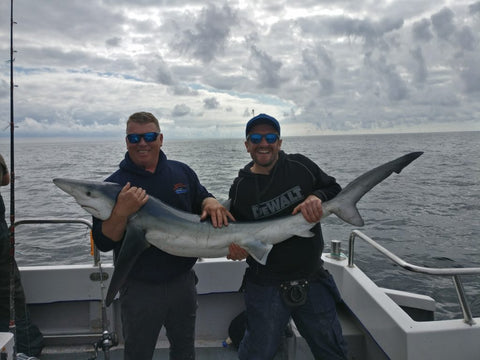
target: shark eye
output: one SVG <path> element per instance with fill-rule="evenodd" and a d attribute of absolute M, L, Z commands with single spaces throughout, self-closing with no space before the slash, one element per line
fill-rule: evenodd
<path fill-rule="evenodd" d="M 91 197 L 91 192 L 89 191 L 87 191 L 86 194 L 88 197 Z"/>

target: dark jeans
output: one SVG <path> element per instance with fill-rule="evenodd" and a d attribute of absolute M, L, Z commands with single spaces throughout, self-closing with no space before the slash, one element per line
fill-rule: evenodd
<path fill-rule="evenodd" d="M 168 282 L 160 284 L 155 284 L 129 280 L 120 293 L 121 310 L 123 330 L 125 341 L 125 347 L 124 360 L 148 360 L 152 359 L 155 347 L 161 328 L 165 326 L 168 339 L 170 343 L 170 360 L 189 360 L 195 358 L 194 344 L 196 311 L 197 307 L 196 276 L 192 270 Z"/>
<path fill-rule="evenodd" d="M 281 343 L 284 332 L 290 318 L 292 317 L 300 333 L 304 337 L 316 359 L 325 359 L 329 360 L 340 359 L 346 359 L 347 350 L 336 311 L 335 305 L 339 297 L 338 291 L 332 277 L 329 273 L 327 278 L 310 283 L 307 302 L 303 305 L 296 307 L 288 307 L 282 300 L 278 286 L 267 286 L 256 284 L 247 280 L 245 286 L 245 298 L 247 317 L 247 328 L 239 349 L 239 359 L 244 360 L 266 360 L 273 359 Z"/>

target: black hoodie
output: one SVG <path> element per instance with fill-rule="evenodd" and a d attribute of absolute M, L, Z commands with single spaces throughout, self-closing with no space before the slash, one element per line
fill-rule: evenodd
<path fill-rule="evenodd" d="M 290 215 L 295 207 L 306 199 L 311 194 L 315 195 L 323 201 L 328 201 L 337 195 L 342 189 L 335 179 L 324 172 L 311 160 L 300 154 L 286 154 L 280 150 L 278 160 L 269 175 L 255 174 L 250 171 L 253 161 L 240 170 L 230 189 L 229 196 L 231 200 L 231 211 L 237 221 L 249 221 Z M 320 224 L 316 224 L 312 229 L 316 236 L 308 238 L 294 236 L 280 243 L 274 245 L 268 257 L 266 265 L 261 265 L 249 256 L 247 260 L 251 270 L 249 274 L 258 276 L 261 281 L 270 282 L 276 282 L 280 280 L 290 280 L 310 277 L 317 271 L 322 268 L 322 261 L 320 257 L 324 246 Z"/>

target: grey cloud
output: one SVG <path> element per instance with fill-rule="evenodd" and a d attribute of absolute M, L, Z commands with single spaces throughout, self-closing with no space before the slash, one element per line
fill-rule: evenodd
<path fill-rule="evenodd" d="M 158 27 L 156 23 L 154 21 L 148 20 L 141 20 L 135 19 L 128 21 L 131 23 L 131 27 L 135 30 L 134 34 L 130 34 L 136 37 L 136 33 L 137 33 L 145 34 L 140 38 L 137 41 L 143 38 L 147 38 L 149 43 L 151 40 L 149 36 L 145 37 L 144 35 L 147 34 L 154 34 L 158 31 Z"/>
<path fill-rule="evenodd" d="M 5 98 L 9 95 L 9 91 L 10 85 L 5 80 L 1 79 L 0 80 L 0 100 L 1 98 Z"/>
<path fill-rule="evenodd" d="M 452 10 L 448 8 L 444 8 L 430 17 L 433 25 L 434 30 L 438 37 L 442 39 L 448 39 L 455 31 L 455 25 L 453 21 L 455 16 Z"/>
<path fill-rule="evenodd" d="M 463 50 L 472 51 L 477 47 L 478 41 L 476 34 L 468 25 L 464 25 L 462 28 L 458 29 L 455 23 L 455 13 L 448 8 L 444 8 L 432 16 L 431 17 L 433 27 L 437 36 L 441 39 L 449 41 L 454 47 L 459 47 Z"/>
<path fill-rule="evenodd" d="M 386 18 L 381 20 L 382 21 L 375 22 L 368 20 L 353 19 L 345 17 L 339 17 L 329 20 L 330 24 L 329 28 L 333 30 L 334 33 L 339 34 L 344 34 L 351 37 L 359 37 L 363 38 L 366 46 L 372 46 L 377 43 L 378 39 L 379 39 L 386 34 L 403 27 L 404 21 L 403 19 Z"/>
<path fill-rule="evenodd" d="M 174 84 L 174 80 L 172 74 L 169 69 L 168 67 L 163 60 L 161 60 L 158 66 L 157 74 L 156 76 L 156 80 L 160 83 L 164 85 L 172 85 Z"/>
<path fill-rule="evenodd" d="M 260 40 L 260 37 L 258 33 L 259 32 L 253 31 L 244 36 L 246 45 L 247 44 L 254 44 Z"/>
<path fill-rule="evenodd" d="M 302 76 L 304 80 L 313 80 L 318 82 L 321 87 L 320 93 L 323 95 L 328 95 L 333 93 L 334 89 L 333 72 L 334 74 L 334 64 L 332 59 L 323 46 L 317 46 L 317 49 L 305 49 L 302 53 Z"/>
<path fill-rule="evenodd" d="M 135 0 L 135 5 L 147 7 L 158 7 L 159 4 L 166 8 L 171 7 L 190 6 L 198 4 L 203 5 L 205 0 L 177 0 L 173 1 L 145 0 Z M 128 6 L 132 4 L 132 0 L 103 0 L 104 3 L 114 6 L 121 4 Z"/>
<path fill-rule="evenodd" d="M 133 71 L 140 73 L 142 80 L 153 81 L 160 84 L 168 86 L 172 86 L 177 82 L 175 77 L 172 72 L 169 66 L 160 54 L 148 53 L 136 56 L 136 62 L 135 67 Z"/>
<path fill-rule="evenodd" d="M 174 109 L 172 111 L 172 116 L 175 117 L 181 117 L 189 114 L 191 111 L 190 107 L 184 104 L 178 104 L 180 105 L 175 105 Z"/>
<path fill-rule="evenodd" d="M 107 46 L 112 47 L 119 47 L 121 44 L 121 38 L 119 37 L 113 37 L 111 38 L 106 40 L 105 43 Z"/>
<path fill-rule="evenodd" d="M 476 14 L 480 13 L 480 1 L 477 2 L 470 5 L 469 6 L 469 12 L 472 14 Z"/>
<path fill-rule="evenodd" d="M 160 68 L 157 73 L 157 75 L 156 79 L 160 84 L 167 85 L 172 85 L 174 81 L 173 80 L 171 73 L 167 71 L 165 71 L 165 69 Z"/>
<path fill-rule="evenodd" d="M 414 81 L 419 84 L 423 84 L 426 80 L 428 75 L 428 72 L 425 60 L 423 54 L 422 50 L 419 46 L 415 49 L 410 51 L 411 56 L 414 61 L 413 74 Z"/>
<path fill-rule="evenodd" d="M 207 98 L 203 100 L 204 105 L 202 106 L 206 109 L 216 109 L 218 108 L 220 104 L 218 101 L 215 97 L 210 97 L 212 98 Z"/>
<path fill-rule="evenodd" d="M 462 49 L 472 51 L 476 48 L 477 40 L 474 35 L 470 27 L 464 26 L 457 34 L 457 39 L 458 43 Z"/>
<path fill-rule="evenodd" d="M 282 81 L 279 72 L 282 66 L 281 61 L 277 61 L 273 59 L 270 55 L 260 50 L 255 46 L 250 46 L 250 67 L 253 68 L 257 75 L 257 82 L 259 87 L 264 88 L 275 88 L 279 87 Z"/>
<path fill-rule="evenodd" d="M 363 126 L 370 128 L 384 124 L 402 124 L 402 115 L 412 118 L 433 108 L 449 107 L 461 121 L 477 111 L 480 82 L 479 34 L 480 0 L 459 0 L 451 3 L 450 9 L 431 1 L 389 2 L 367 2 L 309 0 L 305 3 L 282 1 L 273 14 L 269 3 L 248 1 L 244 3 L 192 0 L 167 1 L 149 0 L 106 0 L 93 7 L 80 0 L 49 0 L 43 1 L 18 2 L 16 8 L 19 24 L 16 28 L 18 100 L 27 99 L 30 106 L 18 105 L 18 117 L 52 125 L 47 130 L 85 123 L 85 129 L 94 132 L 112 128 L 124 129 L 125 117 L 140 108 L 160 112 L 187 127 L 191 120 L 200 121 L 201 115 L 216 107 L 233 118 L 251 117 L 251 107 L 260 112 L 263 105 L 283 112 L 292 107 L 302 121 L 309 121 L 325 129 L 359 129 Z M 325 3 L 325 10 L 337 10 L 349 16 L 320 15 L 297 18 L 297 12 L 286 13 L 287 8 L 297 7 L 302 12 L 312 9 L 305 5 Z M 8 79 L 6 69 L 0 77 L 0 119 L 6 119 L 8 95 Z M 8 32 L 0 30 L 0 49 L 7 56 Z M 8 21 L 6 2 L 0 2 L 0 20 Z M 458 101 L 449 103 L 450 97 L 437 95 L 443 91 Z M 370 52 L 368 62 L 361 64 L 365 52 Z"/>
<path fill-rule="evenodd" d="M 464 91 L 466 94 L 480 92 L 480 68 L 478 65 L 478 59 L 472 58 L 465 59 L 459 66 L 459 75 L 463 85 Z"/>
<path fill-rule="evenodd" d="M 324 46 L 319 45 L 314 49 L 306 49 L 302 51 L 302 58 L 306 73 L 306 78 L 313 76 L 318 76 L 322 72 L 330 72 L 334 69 L 334 65 L 333 61 L 331 57 L 328 53 Z"/>
<path fill-rule="evenodd" d="M 321 89 L 320 94 L 323 95 L 329 95 L 333 93 L 335 87 L 334 82 L 332 78 L 324 77 L 320 79 L 319 80 L 319 81 L 321 85 Z"/>
<path fill-rule="evenodd" d="M 466 71 L 466 70 L 461 73 L 461 77 L 463 81 L 465 88 L 465 92 L 468 93 L 473 93 L 480 92 L 480 74 L 477 69 L 476 73 L 472 73 L 471 71 Z"/>
<path fill-rule="evenodd" d="M 90 68 L 94 68 L 97 63 L 103 62 L 103 60 L 96 58 L 91 54 L 82 50 L 70 50 L 59 47 L 45 46 L 40 48 L 34 47 L 26 47 L 22 48 L 22 58 L 30 59 L 30 61 L 34 60 L 35 67 L 40 68 L 48 66 L 49 67 L 59 67 L 63 66 L 71 68 L 81 68 L 88 61 Z"/>
<path fill-rule="evenodd" d="M 32 1 L 30 2 L 16 2 L 15 9 L 16 13 L 22 15 L 16 19 L 21 25 L 23 30 L 28 31 L 34 34 L 40 34 L 39 38 L 46 38 L 55 39 L 60 42 L 66 42 L 70 44 L 82 43 L 84 46 L 85 39 L 104 42 L 106 38 L 112 38 L 111 34 L 118 34 L 123 32 L 121 26 L 126 22 L 126 18 L 118 11 L 112 11 L 112 7 L 104 6 L 100 3 L 93 6 L 86 6 L 84 1 Z"/>
<path fill-rule="evenodd" d="M 451 89 L 447 88 L 437 88 L 430 91 L 424 96 L 413 98 L 412 101 L 412 105 L 415 106 L 421 105 L 425 108 L 431 107 L 438 108 L 454 108 L 460 105 L 461 103 L 456 93 L 451 91 Z"/>
<path fill-rule="evenodd" d="M 406 98 L 408 93 L 407 87 L 401 76 L 397 73 L 393 67 L 388 67 L 384 73 L 385 78 L 388 86 L 388 98 L 394 101 L 398 101 L 402 100 Z"/>
<path fill-rule="evenodd" d="M 365 60 L 366 65 L 370 67 L 378 75 L 378 79 L 382 81 L 381 82 L 387 93 L 388 99 L 392 101 L 399 101 L 404 99 L 407 97 L 408 93 L 407 87 L 405 82 L 396 70 L 395 65 L 387 63 L 386 58 L 382 56 L 378 60 L 374 60 L 367 56 Z"/>
<path fill-rule="evenodd" d="M 176 84 L 173 88 L 173 94 L 176 95 L 196 96 L 199 94 L 198 91 L 187 86 Z"/>
<path fill-rule="evenodd" d="M 423 41 L 427 42 L 433 38 L 433 35 L 430 29 L 431 22 L 427 19 L 423 19 L 414 23 L 412 29 L 412 33 L 414 40 Z"/>
<path fill-rule="evenodd" d="M 245 77 L 243 75 L 235 76 L 224 76 L 220 73 L 215 72 L 210 74 L 206 75 L 204 80 L 208 85 L 221 90 L 230 90 L 235 89 L 240 84 L 245 81 Z"/>
<path fill-rule="evenodd" d="M 230 29 L 237 21 L 237 16 L 228 5 L 219 8 L 210 4 L 202 10 L 195 24 L 195 31 L 189 30 L 184 30 L 179 41 L 176 42 L 180 49 L 205 63 L 211 62 L 215 57 L 224 47 L 230 33 Z"/>

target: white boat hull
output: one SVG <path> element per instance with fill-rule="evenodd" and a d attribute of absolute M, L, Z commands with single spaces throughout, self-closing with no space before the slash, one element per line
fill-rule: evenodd
<path fill-rule="evenodd" d="M 336 260 L 324 254 L 325 267 L 332 273 L 346 305 L 339 308 L 343 331 L 349 345 L 350 359 L 392 359 L 396 360 L 455 359 L 478 359 L 480 352 L 480 319 L 476 318 L 474 325 L 468 325 L 462 319 L 442 321 L 414 321 L 403 308 L 415 309 L 419 313 L 432 314 L 435 308 L 434 300 L 425 296 L 380 288 L 357 267 L 349 267 L 346 260 Z M 102 333 L 102 290 L 100 284 L 98 267 L 91 265 L 73 265 L 69 266 L 46 266 L 24 267 L 20 269 L 23 283 L 33 322 L 40 328 L 46 339 L 47 345 L 41 359 L 57 359 L 54 354 L 76 351 L 92 351 L 92 343 L 98 340 Z M 195 268 L 198 278 L 199 307 L 197 317 L 197 347 L 228 351 L 222 348 L 222 342 L 227 338 L 230 321 L 244 309 L 243 296 L 239 291 L 246 262 L 234 262 L 223 259 L 209 259 L 196 263 Z M 313 359 L 306 343 L 299 335 L 292 323 L 295 336 L 287 339 L 289 359 Z M 122 338 L 119 304 L 117 300 L 107 309 L 108 329 L 118 334 L 120 343 L 113 352 L 121 358 Z M 109 264 L 102 267 L 108 278 L 104 283 L 104 293 L 114 267 Z M 157 345 L 160 350 L 169 348 L 164 332 L 160 337 Z M 231 348 L 229 353 L 234 359 L 236 354 Z"/>

